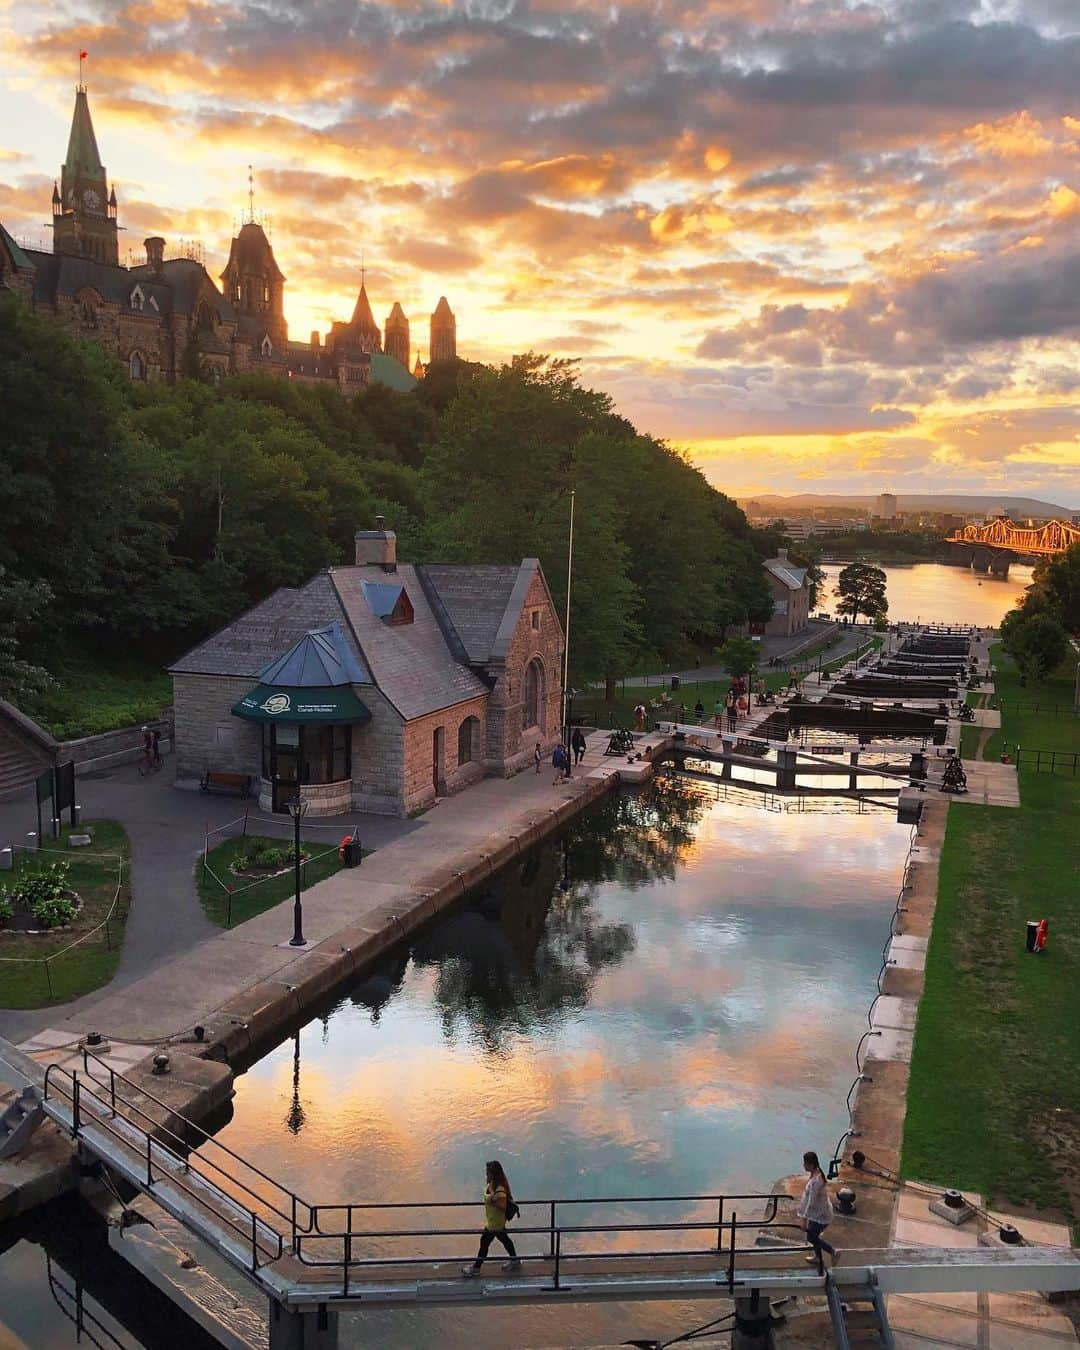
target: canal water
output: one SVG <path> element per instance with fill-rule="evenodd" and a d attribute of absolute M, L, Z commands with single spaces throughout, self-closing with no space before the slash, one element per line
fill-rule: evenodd
<path fill-rule="evenodd" d="M 768 1191 L 779 1176 L 797 1170 L 805 1148 L 829 1157 L 847 1121 L 844 1103 L 910 836 L 891 811 L 854 814 L 855 802 L 817 799 L 813 811 L 763 810 L 768 799 L 744 788 L 708 790 L 672 777 L 602 803 L 560 840 L 540 850 L 349 992 L 237 1080 L 233 1116 L 217 1137 L 312 1202 L 465 1199 L 481 1194 L 485 1159 L 501 1159 L 520 1198 L 627 1196 L 619 1222 L 674 1218 L 634 1197 Z M 657 1305 L 384 1312 L 346 1315 L 342 1344 L 403 1348 L 436 1344 L 449 1350 L 617 1342 L 633 1335 L 674 1335 L 707 1319 L 710 1304 Z M 442 1217 L 443 1226 L 482 1225 L 480 1204 Z M 475 1240 L 462 1237 L 451 1249 L 470 1256 Z M 539 1238 L 525 1239 L 524 1250 L 541 1250 Z"/>
<path fill-rule="evenodd" d="M 882 567 L 887 575 L 888 618 L 893 622 L 963 623 L 983 627 L 997 626 L 1003 617 L 1017 602 L 1032 579 L 1032 567 L 1013 564 L 1006 579 L 960 567 L 937 563 L 916 563 L 911 565 L 891 564 Z M 833 592 L 840 572 L 845 564 L 831 563 L 822 566 L 825 577 L 818 608 L 820 612 L 833 614 L 835 602 Z"/>

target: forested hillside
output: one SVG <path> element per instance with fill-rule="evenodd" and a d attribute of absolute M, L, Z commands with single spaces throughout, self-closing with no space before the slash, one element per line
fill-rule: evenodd
<path fill-rule="evenodd" d="M 680 455 L 617 417 L 607 396 L 581 388 L 572 365 L 529 355 L 497 370 L 459 362 L 436 367 L 411 394 L 374 386 L 350 404 L 332 389 L 252 376 L 222 384 L 132 385 L 99 349 L 74 343 L 9 297 L 0 297 L 0 497 L 4 505 L 0 549 L 0 694 L 18 698 L 34 685 L 35 667 L 49 669 L 75 649 L 147 654 L 163 662 L 277 587 L 297 584 L 322 567 L 351 560 L 353 532 L 381 512 L 399 535 L 399 556 L 406 560 L 506 562 L 539 555 L 561 610 L 564 604 L 569 493 L 577 490 L 571 679 L 578 682 L 623 674 L 637 663 L 676 659 L 720 639 L 726 626 L 772 612 L 758 553 L 743 513 Z"/>

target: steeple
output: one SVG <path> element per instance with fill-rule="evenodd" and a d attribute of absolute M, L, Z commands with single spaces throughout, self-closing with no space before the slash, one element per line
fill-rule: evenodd
<path fill-rule="evenodd" d="M 403 311 L 399 302 L 395 302 L 386 321 L 384 330 L 385 336 L 384 351 L 398 360 L 405 370 L 409 370 L 410 342 L 409 322 Z"/>
<path fill-rule="evenodd" d="M 381 334 L 373 314 L 363 278 L 349 325 L 349 342 L 360 350 L 369 353 L 382 351 Z"/>
<path fill-rule="evenodd" d="M 422 362 L 419 349 L 418 348 L 415 364 L 412 372 L 415 379 L 419 380 L 423 378 L 425 374 L 425 368 Z"/>
<path fill-rule="evenodd" d="M 118 248 L 115 192 L 110 190 L 98 148 L 85 87 L 81 84 L 76 88 L 75 102 L 66 158 L 61 171 L 58 204 L 55 190 L 53 203 L 54 252 L 77 255 L 113 265 L 118 265 Z"/>
<path fill-rule="evenodd" d="M 439 300 L 435 309 L 431 316 L 430 326 L 429 363 L 456 359 L 456 320 L 444 295 Z"/>

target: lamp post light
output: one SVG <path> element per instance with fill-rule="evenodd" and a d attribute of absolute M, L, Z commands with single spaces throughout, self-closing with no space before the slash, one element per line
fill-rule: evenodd
<path fill-rule="evenodd" d="M 298 947 L 307 945 L 302 928 L 301 873 L 301 821 L 308 808 L 308 802 L 297 794 L 287 802 L 289 812 L 294 822 L 294 857 L 295 879 L 294 916 L 294 933 L 289 945 Z"/>

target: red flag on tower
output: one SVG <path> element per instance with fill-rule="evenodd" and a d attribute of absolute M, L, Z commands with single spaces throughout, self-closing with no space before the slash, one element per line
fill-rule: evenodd
<path fill-rule="evenodd" d="M 85 60 L 88 56 L 88 52 L 84 50 L 79 52 L 80 60 Z"/>

